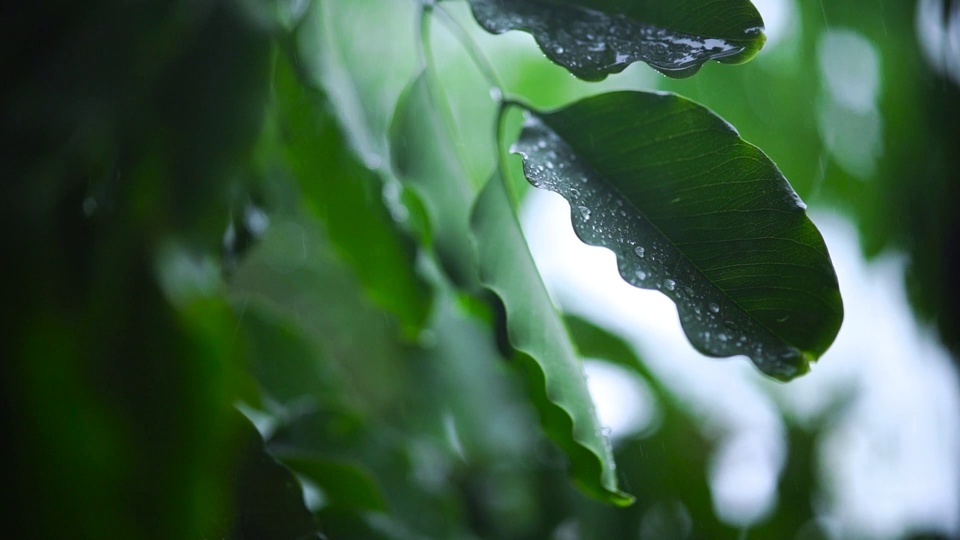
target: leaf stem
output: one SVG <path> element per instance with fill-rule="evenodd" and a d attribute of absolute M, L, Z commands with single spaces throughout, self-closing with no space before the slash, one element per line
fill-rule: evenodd
<path fill-rule="evenodd" d="M 516 209 L 519 205 L 520 197 L 514 188 L 513 184 L 510 180 L 509 160 L 509 150 L 505 147 L 505 143 L 503 135 L 506 130 L 506 118 L 511 108 L 519 105 L 515 102 L 510 100 L 502 100 L 499 105 L 495 128 L 496 134 L 497 158 L 499 175 L 511 200 L 512 206 Z"/>
<path fill-rule="evenodd" d="M 433 58 L 430 34 L 431 13 L 435 7 L 433 3 L 424 3 L 421 8 L 418 26 L 420 39 L 419 47 L 425 75 L 427 79 L 426 87 L 431 100 L 442 116 L 447 131 L 451 138 L 451 145 L 464 178 L 470 179 L 467 157 L 464 152 L 463 145 L 453 140 L 459 132 L 457 128 L 457 122 L 452 109 L 440 84 L 440 78 Z"/>

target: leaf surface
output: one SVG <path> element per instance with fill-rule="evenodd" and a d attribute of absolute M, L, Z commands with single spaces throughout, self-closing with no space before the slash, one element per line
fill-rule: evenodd
<path fill-rule="evenodd" d="M 479 196 L 470 222 L 478 250 L 481 282 L 501 298 L 506 312 L 507 333 L 511 345 L 518 353 L 518 359 L 530 378 L 533 400 L 539 411 L 544 429 L 569 457 L 574 479 L 583 490 L 596 497 L 619 505 L 628 505 L 634 499 L 618 490 L 612 451 L 603 433 L 587 388 L 581 364 L 563 324 L 544 287 L 519 226 L 503 182 L 494 176 Z"/>
<path fill-rule="evenodd" d="M 613 73 L 618 73 L 634 62 L 642 61 L 668 76 L 678 78 L 692 76 L 706 61 L 715 60 L 726 63 L 742 63 L 753 57 L 764 44 L 763 22 L 758 12 L 748 0 L 734 0 L 723 2 L 704 0 L 677 0 L 670 2 L 650 0 L 470 0 L 474 16 L 481 26 L 489 32 L 498 34 L 511 30 L 522 30 L 532 34 L 548 58 L 584 80 L 600 80 Z"/>
<path fill-rule="evenodd" d="M 294 69 L 288 62 L 282 60 L 277 63 L 273 82 L 275 111 L 280 128 L 279 153 L 298 182 L 307 207 L 324 222 L 327 233 L 342 257 L 351 265 L 374 300 L 397 316 L 409 336 L 417 334 L 425 321 L 430 308 L 431 294 L 427 285 L 415 272 L 415 247 L 405 237 L 384 203 L 381 179 L 355 157 L 336 118 L 329 110 L 329 102 L 323 92 L 303 86 Z"/>
<path fill-rule="evenodd" d="M 616 254 L 620 276 L 636 287 L 659 290 L 676 302 L 684 332 L 697 350 L 712 357 L 748 355 L 763 373 L 785 381 L 801 374 L 830 346 L 840 327 L 843 311 L 835 272 L 821 235 L 805 214 L 805 207 L 773 162 L 755 147 L 742 140 L 732 126 L 702 106 L 672 94 L 617 92 L 593 97 L 552 113 L 531 112 L 514 150 L 523 157 L 524 174 L 533 185 L 559 193 L 571 204 L 574 230 L 585 243 L 608 248 Z"/>
<path fill-rule="evenodd" d="M 428 216 L 435 250 L 445 271 L 458 286 L 469 288 L 477 281 L 473 251 L 468 242 L 470 209 L 476 194 L 455 154 L 433 101 L 426 72 L 422 72 L 411 84 L 401 97 L 390 129 L 391 157 L 394 168 L 406 187 L 414 192 L 422 203 Z"/>

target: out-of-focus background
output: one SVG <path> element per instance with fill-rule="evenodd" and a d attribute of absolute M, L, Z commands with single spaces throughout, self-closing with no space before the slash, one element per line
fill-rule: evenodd
<path fill-rule="evenodd" d="M 388 139 L 397 101 L 422 66 L 418 3 L 398 0 L 275 1 L 268 10 L 252 2 L 38 4 L 4 8 L 3 129 L 0 150 L 9 172 L 0 191 L 7 258 L 3 275 L 3 426 L 12 447 L 10 523 L 26 537 L 133 538 L 309 538 L 316 524 L 329 538 L 959 538 L 960 528 L 960 211 L 960 3 L 950 0 L 755 0 L 766 24 L 767 44 L 744 66 L 708 64 L 693 78 L 673 81 L 638 63 L 600 83 L 585 83 L 547 60 L 527 33 L 486 34 L 475 24 L 465 1 L 442 1 L 429 22 L 429 49 L 453 119 L 450 141 L 467 177 L 479 185 L 496 169 L 496 97 L 462 41 L 475 42 L 508 96 L 547 109 L 611 89 L 670 90 L 709 106 L 773 159 L 806 203 L 833 256 L 845 305 L 845 321 L 835 344 L 802 379 L 784 384 L 765 379 L 744 359 L 703 358 L 685 341 L 673 303 L 657 293 L 633 288 L 620 280 L 612 254 L 577 241 L 562 197 L 522 186 L 521 224 L 542 277 L 585 360 L 589 387 L 616 456 L 620 486 L 638 501 L 620 509 L 588 499 L 571 484 L 565 458 L 544 436 L 520 376 L 502 357 L 488 310 L 453 289 L 407 237 L 424 236 L 422 209 L 401 194 Z M 324 102 L 317 124 L 297 124 L 276 99 L 296 73 Z M 311 188 L 314 169 L 349 181 L 344 188 Z M 402 282 L 407 298 L 381 294 L 384 282 Z M 361 254 L 342 248 L 348 240 L 368 247 Z M 297 25 L 296 42 L 275 38 Z M 519 129 L 518 115 L 508 118 L 507 136 Z"/>

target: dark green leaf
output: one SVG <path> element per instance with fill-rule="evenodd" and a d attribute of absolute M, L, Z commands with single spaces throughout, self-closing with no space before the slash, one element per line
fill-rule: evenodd
<path fill-rule="evenodd" d="M 479 252 L 481 282 L 500 297 L 505 307 L 509 342 L 518 353 L 518 359 L 530 378 L 535 403 L 540 413 L 544 429 L 569 457 L 575 481 L 589 494 L 619 505 L 628 505 L 633 499 L 617 489 L 615 466 L 609 444 L 602 433 L 586 384 L 581 365 L 561 320 L 544 287 L 527 247 L 503 182 L 495 176 L 480 193 L 470 222 Z"/>
<path fill-rule="evenodd" d="M 512 30 L 523 30 L 532 34 L 548 58 L 582 79 L 599 81 L 610 74 L 620 72 L 633 62 L 642 61 L 669 76 L 679 78 L 694 75 L 706 61 L 715 60 L 726 63 L 742 63 L 752 58 L 764 43 L 763 21 L 749 0 L 712 1 L 708 0 L 680 0 L 669 2 L 650 0 L 470 0 L 474 15 L 483 28 L 497 34 Z"/>
<path fill-rule="evenodd" d="M 292 469 L 321 488 L 328 499 L 328 505 L 341 509 L 358 510 L 386 510 L 386 504 L 374 477 L 361 466 L 321 456 L 292 453 L 281 455 L 282 461 Z"/>
<path fill-rule="evenodd" d="M 533 185 L 558 192 L 571 204 L 574 228 L 583 242 L 609 248 L 616 254 L 621 277 L 637 287 L 660 290 L 677 304 L 681 322 L 690 342 L 703 354 L 718 357 L 747 354 L 765 374 L 784 380 L 800 375 L 829 347 L 840 327 L 843 310 L 836 277 L 822 236 L 805 214 L 804 205 L 774 164 L 758 149 L 742 140 L 730 125 L 703 107 L 672 94 L 617 92 L 590 98 L 553 113 L 531 113 L 514 151 L 523 156 L 525 174 Z"/>
<path fill-rule="evenodd" d="M 265 540 L 269 539 L 286 540 L 304 540 L 321 538 L 316 522 L 304 503 L 302 488 L 292 473 L 275 459 L 268 451 L 261 436 L 250 422 L 245 419 L 238 423 L 241 427 L 241 444 L 236 474 L 237 488 L 234 512 L 230 532 L 226 537 L 232 540 Z"/>
<path fill-rule="evenodd" d="M 282 60 L 277 63 L 274 79 L 276 109 L 281 130 L 280 141 L 288 165 L 299 183 L 308 206 L 324 222 L 328 234 L 343 258 L 352 265 L 369 293 L 376 301 L 396 315 L 409 335 L 416 335 L 424 322 L 429 309 L 431 295 L 425 282 L 417 276 L 414 267 L 415 249 L 406 239 L 384 203 L 381 180 L 355 158 L 322 92 L 303 87 L 290 64 Z"/>

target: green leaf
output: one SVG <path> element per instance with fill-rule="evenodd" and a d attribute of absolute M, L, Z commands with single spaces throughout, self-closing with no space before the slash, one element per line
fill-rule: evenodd
<path fill-rule="evenodd" d="M 467 179 L 466 173 L 454 154 L 432 98 L 427 75 L 423 71 L 411 84 L 401 97 L 390 130 L 391 157 L 394 167 L 408 189 L 414 192 L 423 205 L 430 221 L 435 250 L 445 271 L 458 286 L 470 288 L 476 281 L 474 254 L 468 242 L 470 209 L 477 192 Z"/>
<path fill-rule="evenodd" d="M 296 322 L 278 313 L 273 313 L 258 301 L 245 298 L 238 309 L 242 314 L 236 328 L 236 333 L 244 339 L 248 370 L 265 396 L 281 405 L 303 404 L 304 398 L 328 406 L 343 400 L 348 388 L 342 373 L 338 371 L 316 341 L 309 338 Z"/>
<path fill-rule="evenodd" d="M 575 232 L 587 244 L 606 247 L 616 254 L 621 277 L 636 287 L 660 290 L 676 303 L 683 328 L 694 347 L 707 356 L 724 357 L 741 354 L 749 356 L 762 372 L 785 381 L 809 370 L 808 362 L 817 359 L 831 344 L 840 327 L 843 310 L 836 277 L 823 239 L 804 211 L 805 207 L 776 166 L 757 148 L 742 140 L 730 125 L 704 107 L 675 95 L 637 92 L 618 92 L 592 97 L 552 113 L 531 113 L 514 150 L 523 157 L 524 174 L 533 185 L 554 191 L 569 200 Z"/>
<path fill-rule="evenodd" d="M 414 336 L 421 329 L 429 311 L 431 295 L 425 282 L 415 273 L 415 248 L 405 237 L 385 205 L 382 193 L 383 185 L 381 179 L 357 160 L 350 148 L 324 94 L 301 84 L 293 67 L 280 58 L 275 69 L 273 84 L 276 113 L 280 127 L 280 141 L 285 162 L 298 182 L 307 205 L 324 223 L 328 234 L 340 254 L 354 269 L 373 299 L 397 316 L 409 336 Z"/>
<path fill-rule="evenodd" d="M 386 504 L 375 479 L 364 467 L 322 456 L 299 453 L 284 453 L 279 457 L 286 465 L 321 488 L 328 499 L 328 505 L 345 510 L 362 510 L 381 511 L 386 510 Z"/>
<path fill-rule="evenodd" d="M 534 401 L 540 413 L 544 429 L 569 457 L 574 479 L 583 490 L 596 497 L 620 505 L 628 505 L 634 499 L 618 490 L 611 449 L 601 430 L 586 384 L 581 365 L 562 322 L 545 289 L 528 249 L 501 178 L 493 177 L 480 194 L 472 215 L 471 223 L 479 254 L 481 282 L 500 297 L 505 308 L 508 337 L 511 345 L 518 353 L 518 360 L 530 377 Z"/>
<path fill-rule="evenodd" d="M 610 74 L 618 73 L 634 62 L 643 61 L 667 76 L 678 78 L 693 76 L 709 59 L 731 64 L 746 62 L 756 54 L 765 42 L 762 19 L 749 0 L 730 0 L 723 2 L 707 0 L 677 0 L 670 2 L 653 0 L 470 0 L 475 18 L 483 28 L 496 35 L 511 30 L 522 30 L 531 33 L 548 58 L 584 80 L 601 80 Z"/>

